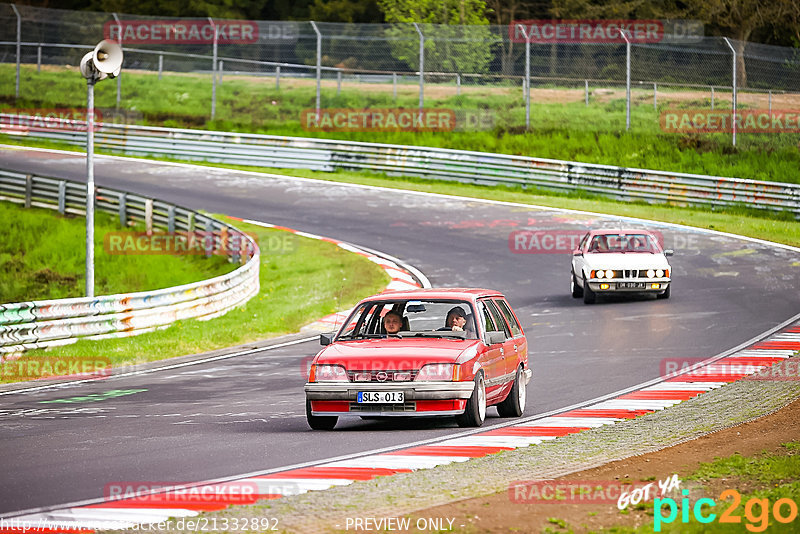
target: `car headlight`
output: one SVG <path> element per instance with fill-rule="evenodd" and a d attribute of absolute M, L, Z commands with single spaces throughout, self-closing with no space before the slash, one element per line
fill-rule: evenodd
<path fill-rule="evenodd" d="M 655 276 L 655 272 L 653 269 L 649 269 L 646 274 L 648 278 L 654 278 Z"/>
<path fill-rule="evenodd" d="M 656 277 L 660 278 L 663 277 L 664 273 L 665 272 L 661 269 L 657 269 L 659 270 L 656 270 Z"/>
<path fill-rule="evenodd" d="M 610 278 L 609 279 L 614 277 L 614 272 L 611 270 L 606 270 L 605 273 L 606 278 Z"/>
<path fill-rule="evenodd" d="M 309 379 L 309 382 L 349 381 L 346 370 L 340 365 L 317 364 L 312 367 Z"/>
<path fill-rule="evenodd" d="M 460 366 L 450 363 L 439 363 L 437 364 L 428 364 L 422 367 L 416 377 L 414 381 L 458 381 L 460 372 Z"/>
<path fill-rule="evenodd" d="M 598 270 L 596 271 L 592 271 L 592 278 L 604 278 L 605 274 L 606 273 L 602 270 Z"/>

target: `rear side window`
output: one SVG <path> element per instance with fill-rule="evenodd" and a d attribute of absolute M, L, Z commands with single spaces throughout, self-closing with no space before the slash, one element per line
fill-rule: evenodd
<path fill-rule="evenodd" d="M 505 318 L 509 326 L 514 337 L 522 335 L 522 331 L 520 326 L 506 301 L 504 300 L 498 299 L 494 301 L 499 308 L 502 314 Z"/>
<path fill-rule="evenodd" d="M 487 300 L 485 303 L 490 310 L 492 315 L 499 330 L 504 331 L 506 338 L 512 337 L 508 327 L 503 319 L 499 310 L 494 302 Z"/>
<path fill-rule="evenodd" d="M 493 319 L 486 305 L 486 301 L 478 301 L 479 312 L 482 317 L 485 327 L 485 331 L 493 331 L 497 330 Z"/>

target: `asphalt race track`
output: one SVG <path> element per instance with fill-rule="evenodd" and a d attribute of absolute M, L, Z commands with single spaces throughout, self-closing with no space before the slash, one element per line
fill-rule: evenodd
<path fill-rule="evenodd" d="M 117 188 L 199 209 L 268 222 L 339 239 L 391 254 L 422 270 L 435 286 L 471 286 L 497 288 L 508 296 L 528 335 L 533 379 L 529 386 L 526 416 L 562 408 L 658 377 L 662 358 L 705 358 L 734 348 L 800 312 L 800 255 L 792 251 L 718 235 L 655 225 L 664 235 L 666 246 L 677 250 L 672 259 L 674 286 L 671 299 L 612 300 L 588 307 L 568 294 L 569 256 L 562 254 L 517 254 L 509 249 L 509 232 L 532 229 L 580 230 L 617 221 L 593 216 L 292 178 L 262 177 L 232 171 L 97 157 L 95 171 L 97 185 Z M 333 433 L 311 432 L 305 422 L 302 360 L 318 351 L 317 342 L 307 342 L 244 356 L 170 370 L 39 391 L 0 396 L 0 468 L 5 482 L 0 490 L 0 514 L 103 497 L 104 485 L 124 481 L 190 482 L 253 472 L 448 435 L 462 431 L 449 421 L 414 420 L 383 423 L 344 419 Z M 85 181 L 84 156 L 4 149 L 0 153 L 0 168 Z M 501 421 L 491 408 L 486 425 Z"/>

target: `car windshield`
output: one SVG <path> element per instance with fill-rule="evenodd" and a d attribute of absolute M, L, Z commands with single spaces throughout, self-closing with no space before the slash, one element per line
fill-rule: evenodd
<path fill-rule="evenodd" d="M 593 236 L 588 245 L 587 251 L 591 253 L 656 253 L 660 252 L 660 248 L 654 238 L 648 234 L 602 234 Z"/>
<path fill-rule="evenodd" d="M 337 338 L 339 340 L 388 337 L 427 337 L 449 339 L 477 339 L 473 309 L 469 302 L 453 300 L 388 300 L 382 301 L 371 301 L 360 304 L 351 314 L 347 323 Z"/>

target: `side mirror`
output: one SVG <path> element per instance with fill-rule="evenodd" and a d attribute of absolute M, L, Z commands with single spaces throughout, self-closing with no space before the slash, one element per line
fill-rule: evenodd
<path fill-rule="evenodd" d="M 581 256 L 583 255 L 581 250 L 579 249 L 574 249 L 572 253 L 573 256 Z"/>
<path fill-rule="evenodd" d="M 333 337 L 334 339 L 335 333 L 333 332 L 329 332 L 327 333 L 321 333 L 320 336 L 320 345 L 324 346 L 329 345 L 333 342 Z"/>
<path fill-rule="evenodd" d="M 488 331 L 485 335 L 485 344 L 489 346 L 501 343 L 507 340 L 504 332 L 500 331 Z"/>
<path fill-rule="evenodd" d="M 674 250 L 670 249 L 666 249 L 665 251 L 664 249 L 664 255 L 667 257 L 673 256 L 674 254 Z"/>

